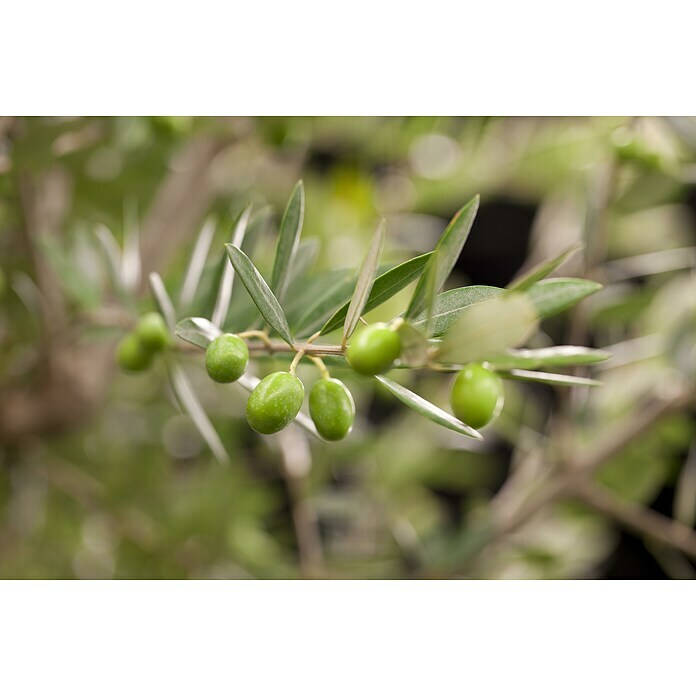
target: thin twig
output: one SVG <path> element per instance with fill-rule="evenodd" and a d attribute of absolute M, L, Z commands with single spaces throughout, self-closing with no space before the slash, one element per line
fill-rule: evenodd
<path fill-rule="evenodd" d="M 638 532 L 677 549 L 696 560 L 696 532 L 685 525 L 677 521 L 664 516 L 644 506 L 623 500 L 602 487 L 590 481 L 585 481 L 573 490 L 573 496 L 603 514 L 615 520 L 632 531 Z"/>
<path fill-rule="evenodd" d="M 297 428 L 283 430 L 278 436 L 282 459 L 282 471 L 288 494 L 291 510 L 293 524 L 297 541 L 301 575 L 306 578 L 321 578 L 326 576 L 321 539 L 316 512 L 306 492 L 308 479 L 312 464 L 311 453 L 305 434 Z"/>

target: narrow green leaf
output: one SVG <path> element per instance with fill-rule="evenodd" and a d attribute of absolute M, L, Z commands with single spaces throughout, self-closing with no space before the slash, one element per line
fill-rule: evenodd
<path fill-rule="evenodd" d="M 149 276 L 149 282 L 152 293 L 159 310 L 165 320 L 170 331 L 174 330 L 176 322 L 176 316 L 175 309 L 160 275 L 153 271 Z"/>
<path fill-rule="evenodd" d="M 222 326 L 225 324 L 229 310 L 233 287 L 234 275 L 234 266 L 224 260 L 224 269 L 220 283 L 216 302 L 211 319 L 216 326 Z M 249 203 L 239 214 L 235 221 L 231 244 L 238 248 L 242 245 L 248 225 L 253 204 Z"/>
<path fill-rule="evenodd" d="M 480 433 L 448 413 L 401 385 L 382 375 L 377 375 L 376 379 L 380 382 L 398 399 L 407 406 L 434 423 L 459 433 L 475 439 L 483 439 Z"/>
<path fill-rule="evenodd" d="M 429 336 L 432 328 L 432 320 L 436 295 L 440 288 L 436 288 L 437 278 L 437 259 L 434 257 L 432 262 L 426 270 L 423 280 L 425 289 L 424 300 L 424 310 L 422 314 L 424 324 L 422 330 L 425 337 Z M 438 255 L 438 252 L 434 252 L 435 257 Z"/>
<path fill-rule="evenodd" d="M 497 355 L 524 342 L 536 329 L 538 325 L 536 310 L 530 300 L 522 293 L 508 293 L 498 297 L 466 307 L 457 321 L 445 335 L 444 340 L 439 350 L 439 355 L 443 362 L 465 363 Z"/>
<path fill-rule="evenodd" d="M 489 358 L 486 360 L 498 370 L 507 370 L 516 368 L 531 369 L 542 367 L 560 367 L 598 363 L 611 357 L 611 354 L 605 351 L 578 346 L 555 346 L 547 348 L 520 350 L 510 350 L 504 355 Z"/>
<path fill-rule="evenodd" d="M 515 279 L 508 285 L 508 289 L 521 291 L 529 288 L 535 283 L 545 278 L 574 254 L 583 248 L 582 242 L 578 242 L 565 249 L 562 253 L 550 260 L 544 261 L 532 268 Z"/>
<path fill-rule="evenodd" d="M 210 248 L 217 225 L 215 220 L 210 216 L 203 225 L 198 235 L 188 266 L 181 289 L 179 302 L 181 308 L 189 307 L 195 296 Z"/>
<path fill-rule="evenodd" d="M 199 347 L 205 349 L 212 340 L 221 334 L 220 329 L 213 324 L 209 320 L 202 317 L 190 317 L 182 320 L 177 323 L 174 333 L 181 339 Z"/>
<path fill-rule="evenodd" d="M 280 336 L 288 345 L 293 346 L 293 341 L 285 315 L 277 299 L 263 278 L 248 257 L 238 248 L 231 244 L 226 244 L 227 253 L 236 272 L 265 320 Z"/>
<path fill-rule="evenodd" d="M 201 435 L 218 461 L 223 464 L 229 463 L 229 457 L 220 438 L 197 397 L 183 369 L 177 363 L 171 362 L 168 365 L 172 387 L 182 408 L 190 417 Z"/>
<path fill-rule="evenodd" d="M 430 263 L 436 263 L 436 269 L 434 283 L 434 293 L 439 292 L 452 271 L 468 237 L 479 206 L 480 197 L 477 195 L 461 208 L 451 221 L 443 233 L 435 249 L 437 253 Z M 427 295 L 429 290 L 427 282 L 427 274 L 423 274 L 415 290 L 408 308 L 405 314 L 405 318 L 413 318 L 420 314 L 426 307 Z"/>
<path fill-rule="evenodd" d="M 121 259 L 121 276 L 124 285 L 130 292 L 135 292 L 140 283 L 142 266 L 140 250 L 140 238 L 137 202 L 133 199 L 127 199 L 124 203 L 124 232 L 123 251 Z"/>
<path fill-rule="evenodd" d="M 364 309 L 372 288 L 378 268 L 385 237 L 385 221 L 382 219 L 375 233 L 359 272 L 354 292 L 347 311 L 344 325 L 342 341 L 344 345 L 350 337 L 357 326 Z"/>
<path fill-rule="evenodd" d="M 332 271 L 310 280 L 306 289 L 292 304 L 298 308 L 299 317 L 293 324 L 296 328 L 296 335 L 303 336 L 311 335 L 321 328 L 328 319 L 344 304 L 349 302 L 354 290 L 356 282 L 356 271 L 352 269 L 341 269 Z"/>
<path fill-rule="evenodd" d="M 378 276 L 375 280 L 362 313 L 366 313 L 377 307 L 389 299 L 420 276 L 434 252 L 430 252 L 411 259 L 393 268 Z M 329 333 L 340 327 L 344 322 L 350 303 L 346 301 L 324 325 L 321 330 L 322 335 Z"/>
<path fill-rule="evenodd" d="M 313 267 L 318 257 L 321 245 L 319 239 L 315 237 L 311 237 L 300 242 L 295 259 L 290 269 L 288 285 L 288 293 L 292 291 L 298 284 L 304 286 L 307 281 L 307 275 Z"/>
<path fill-rule="evenodd" d="M 287 204 L 280 226 L 273 269 L 271 278 L 271 287 L 279 302 L 283 301 L 300 238 L 303 224 L 305 201 L 304 186 L 301 179 L 295 186 Z"/>
<path fill-rule="evenodd" d="M 540 319 L 545 319 L 565 311 L 573 306 L 581 300 L 603 288 L 601 284 L 586 279 L 568 278 L 553 278 L 539 281 L 530 287 L 526 292 L 536 308 Z"/>
<path fill-rule="evenodd" d="M 540 372 L 517 369 L 513 369 L 508 371 L 500 371 L 499 373 L 502 378 L 507 379 L 530 382 L 546 384 L 553 386 L 601 386 L 603 383 L 597 380 L 569 375 Z"/>
<path fill-rule="evenodd" d="M 112 286 L 123 303 L 131 308 L 134 307 L 135 301 L 133 295 L 126 289 L 121 276 L 121 250 L 112 232 L 104 225 L 100 224 L 95 227 L 95 236 L 98 243 L 97 248 L 103 260 Z"/>
<path fill-rule="evenodd" d="M 435 297 L 430 322 L 430 329 L 429 336 L 436 337 L 444 335 L 461 315 L 465 308 L 473 304 L 489 300 L 506 292 L 505 290 L 496 287 L 475 285 L 452 289 L 440 294 Z M 427 310 L 413 319 L 411 323 L 415 326 L 424 330 L 427 323 Z"/>

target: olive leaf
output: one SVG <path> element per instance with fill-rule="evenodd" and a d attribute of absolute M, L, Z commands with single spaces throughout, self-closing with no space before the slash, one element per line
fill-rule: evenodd
<path fill-rule="evenodd" d="M 344 346 L 357 326 L 371 291 L 379 263 L 384 243 L 386 222 L 382 219 L 375 233 L 359 272 L 354 292 L 347 311 L 344 325 L 342 341 Z"/>
<path fill-rule="evenodd" d="M 190 417 L 201 435 L 220 464 L 229 464 L 229 457 L 220 438 L 197 397 L 186 375 L 181 366 L 174 362 L 168 362 L 168 369 L 173 390 L 182 408 Z"/>
<path fill-rule="evenodd" d="M 115 237 L 109 228 L 102 224 L 98 224 L 95 229 L 95 238 L 98 243 L 97 248 L 103 260 L 112 286 L 123 303 L 131 308 L 134 303 L 133 295 L 126 289 L 121 276 L 121 250 Z"/>
<path fill-rule="evenodd" d="M 530 369 L 542 367 L 557 367 L 592 364 L 606 360 L 612 356 L 606 351 L 577 346 L 554 346 L 549 348 L 518 350 L 509 350 L 506 354 L 487 358 L 487 362 L 499 370 L 507 370 L 517 368 Z"/>
<path fill-rule="evenodd" d="M 305 202 L 304 185 L 300 179 L 295 186 L 288 201 L 280 226 L 270 286 L 279 302 L 283 301 L 299 242 L 303 225 Z"/>
<path fill-rule="evenodd" d="M 507 292 L 500 287 L 475 285 L 453 289 L 437 295 L 434 300 L 430 322 L 430 329 L 428 336 L 436 337 L 444 335 L 461 315 L 465 308 L 471 305 L 491 299 Z M 427 309 L 412 320 L 412 325 L 424 330 L 428 322 Z"/>
<path fill-rule="evenodd" d="M 232 294 L 234 277 L 234 266 L 233 267 L 227 260 L 223 261 L 224 268 L 218 291 L 216 302 L 211 318 L 212 322 L 217 326 L 223 326 L 227 318 Z M 249 203 L 239 214 L 235 221 L 231 244 L 238 248 L 242 245 L 246 232 L 253 204 Z"/>
<path fill-rule="evenodd" d="M 293 309 L 297 309 L 300 316 L 293 324 L 296 328 L 296 335 L 309 335 L 319 330 L 327 319 L 333 315 L 335 311 L 345 303 L 350 301 L 356 282 L 355 270 L 351 269 L 341 269 L 330 271 L 312 280 L 307 287 L 290 305 L 288 313 Z"/>
<path fill-rule="evenodd" d="M 509 290 L 526 290 L 535 283 L 545 278 L 549 275 L 568 259 L 584 247 L 583 242 L 576 242 L 551 260 L 544 261 L 532 268 L 515 279 L 507 286 Z"/>
<path fill-rule="evenodd" d="M 540 372 L 517 369 L 513 369 L 508 371 L 500 371 L 498 374 L 505 379 L 515 380 L 545 384 L 553 386 L 601 386 L 603 383 L 597 380 L 569 375 Z"/>
<path fill-rule="evenodd" d="M 206 349 L 210 342 L 223 332 L 210 321 L 202 317 L 189 317 L 178 322 L 173 333 L 185 341 L 201 348 Z"/>
<path fill-rule="evenodd" d="M 508 293 L 464 308 L 459 318 L 446 334 L 438 352 L 439 357 L 443 362 L 462 363 L 479 360 L 502 353 L 509 348 L 520 345 L 535 331 L 538 325 L 537 313 L 533 304 L 523 293 Z"/>
<path fill-rule="evenodd" d="M 142 265 L 140 251 L 140 240 L 137 204 L 134 200 L 130 199 L 124 202 L 124 233 L 123 252 L 121 258 L 121 277 L 125 287 L 133 293 L 140 285 Z"/>
<path fill-rule="evenodd" d="M 261 275 L 247 256 L 237 247 L 231 244 L 225 244 L 227 252 L 234 268 L 265 321 L 275 330 L 288 345 L 292 346 L 293 342 L 287 320 L 279 302 Z"/>
<path fill-rule="evenodd" d="M 153 271 L 149 276 L 149 281 L 150 287 L 159 310 L 165 320 L 170 331 L 174 330 L 176 322 L 176 316 L 175 309 L 160 275 Z"/>
<path fill-rule="evenodd" d="M 475 439 L 483 439 L 480 433 L 448 413 L 401 385 L 382 375 L 377 375 L 376 379 L 381 383 L 398 399 L 407 406 L 434 423 L 459 433 Z"/>
<path fill-rule="evenodd" d="M 420 276 L 434 252 L 430 252 L 411 259 L 394 267 L 378 276 L 375 280 L 362 313 L 366 313 L 377 307 L 389 299 Z M 338 309 L 324 325 L 321 330 L 321 335 L 329 333 L 342 325 L 347 314 L 350 302 L 346 302 Z"/>
<path fill-rule="evenodd" d="M 554 278 L 538 281 L 527 289 L 526 293 L 535 306 L 540 319 L 545 319 L 563 312 L 585 298 L 601 289 L 602 285 L 593 281 L 575 278 Z"/>
<path fill-rule="evenodd" d="M 318 257 L 321 245 L 319 239 L 313 237 L 301 241 L 290 269 L 288 283 L 288 293 L 292 292 L 296 285 L 305 286 L 307 279 L 307 275 L 314 265 Z"/>
<path fill-rule="evenodd" d="M 195 296 L 216 229 L 217 225 L 213 217 L 209 217 L 204 223 L 198 235 L 185 275 L 179 297 L 180 308 L 186 308 L 190 306 Z"/>
<path fill-rule="evenodd" d="M 436 255 L 429 262 L 435 264 L 434 293 L 439 292 L 452 271 L 468 237 L 479 206 L 480 198 L 478 194 L 457 212 L 443 233 L 436 247 Z M 413 318 L 425 310 L 429 290 L 428 283 L 428 276 L 426 272 L 421 278 L 415 290 L 408 308 L 405 314 L 405 318 Z"/>

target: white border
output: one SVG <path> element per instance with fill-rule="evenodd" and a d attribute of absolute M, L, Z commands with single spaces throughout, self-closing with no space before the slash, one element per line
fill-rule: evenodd
<path fill-rule="evenodd" d="M 587 0 L 581 3 L 560 3 L 547 0 L 464 2 L 432 0 L 426 3 L 355 0 L 344 4 L 315 0 L 236 2 L 199 0 L 195 3 L 127 0 L 117 3 L 24 0 L 3 7 L 0 45 L 1 107 L 5 113 L 82 114 L 176 113 L 213 114 L 364 114 L 573 115 L 694 113 L 696 105 L 692 83 L 694 7 L 681 0 L 663 0 L 659 3 Z"/>
<path fill-rule="evenodd" d="M 364 694 L 441 694 L 445 693 L 558 695 L 688 693 L 693 679 L 693 629 L 696 619 L 695 584 L 687 582 L 478 582 L 474 581 L 372 582 L 10 582 L 0 583 L 1 653 L 0 688 L 4 694 L 202 694 L 317 694 L 334 696 Z"/>

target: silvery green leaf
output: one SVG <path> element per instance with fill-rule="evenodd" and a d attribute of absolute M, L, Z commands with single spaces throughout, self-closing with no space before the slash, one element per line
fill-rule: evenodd
<path fill-rule="evenodd" d="M 174 331 L 176 323 L 176 316 L 175 309 L 160 275 L 153 271 L 149 276 L 150 287 L 159 310 L 165 320 L 170 331 Z"/>
<path fill-rule="evenodd" d="M 445 335 L 438 352 L 440 361 L 447 363 L 464 363 L 486 359 L 490 356 L 499 355 L 509 348 L 516 347 L 528 339 L 538 326 L 537 314 L 534 306 L 524 293 L 507 293 L 486 301 L 471 305 L 465 308 L 457 321 Z"/>
<path fill-rule="evenodd" d="M 429 337 L 439 337 L 446 333 L 461 315 L 465 308 L 471 305 L 488 300 L 503 294 L 505 290 L 496 287 L 475 285 L 453 289 L 440 294 L 435 297 L 430 321 L 430 328 Z M 424 330 L 428 319 L 426 311 L 415 317 L 411 323 L 418 328 Z"/>
<path fill-rule="evenodd" d="M 288 293 L 298 285 L 304 285 L 307 281 L 307 276 L 317 260 L 320 249 L 320 243 L 318 238 L 313 237 L 301 241 L 296 254 L 295 259 L 290 270 L 288 289 Z"/>
<path fill-rule="evenodd" d="M 100 224 L 95 227 L 95 236 L 98 243 L 98 249 L 103 259 L 112 286 L 123 303 L 129 306 L 133 306 L 133 295 L 129 293 L 124 284 L 121 274 L 121 251 L 118 243 L 113 234 L 105 225 Z"/>
<path fill-rule="evenodd" d="M 218 461 L 223 464 L 229 463 L 229 457 L 214 427 L 205 412 L 181 366 L 173 362 L 169 362 L 168 367 L 172 387 L 182 408 L 190 417 L 201 435 Z"/>
<path fill-rule="evenodd" d="M 555 386 L 601 386 L 602 382 L 597 380 L 569 375 L 557 374 L 516 369 L 499 372 L 500 376 L 506 379 L 539 383 Z"/>
<path fill-rule="evenodd" d="M 421 275 L 433 253 L 433 251 L 411 259 L 394 267 L 378 276 L 375 280 L 364 308 L 363 313 L 367 313 L 385 302 Z M 322 335 L 329 333 L 342 325 L 347 314 L 350 302 L 346 302 L 338 309 L 324 325 L 321 330 Z"/>
<path fill-rule="evenodd" d="M 440 408 L 383 375 L 377 375 L 376 379 L 381 383 L 398 399 L 407 406 L 434 423 L 459 433 L 475 439 L 483 439 L 480 433 Z"/>
<path fill-rule="evenodd" d="M 280 304 L 261 275 L 247 256 L 238 247 L 227 243 L 226 248 L 232 264 L 240 279 L 265 320 L 289 346 L 294 346 L 287 320 Z"/>
<path fill-rule="evenodd" d="M 355 289 L 347 311 L 344 325 L 342 341 L 344 345 L 350 337 L 357 326 L 370 294 L 377 271 L 384 243 L 385 231 L 385 221 L 382 219 L 375 233 L 359 272 Z"/>
<path fill-rule="evenodd" d="M 341 269 L 332 271 L 310 281 L 305 291 L 298 296 L 297 300 L 291 304 L 301 312 L 299 318 L 294 323 L 297 335 L 306 336 L 314 333 L 343 305 L 349 302 L 356 284 L 356 277 L 354 269 Z"/>
<path fill-rule="evenodd" d="M 199 347 L 205 349 L 211 341 L 222 333 L 219 328 L 203 317 L 190 317 L 182 320 L 177 323 L 174 333 L 181 339 Z"/>
<path fill-rule="evenodd" d="M 138 288 L 141 278 L 141 271 L 142 265 L 140 251 L 138 211 L 137 210 L 137 202 L 131 199 L 124 202 L 124 237 L 123 252 L 121 260 L 121 276 L 124 285 L 129 291 L 133 292 Z"/>
<path fill-rule="evenodd" d="M 220 283 L 216 302 L 211 319 L 216 326 L 223 326 L 227 318 L 233 288 L 234 274 L 234 265 L 226 261 L 224 263 L 224 269 Z M 231 244 L 238 248 L 242 245 L 247 228 L 252 208 L 251 202 L 241 211 L 235 221 Z"/>
<path fill-rule="evenodd" d="M 217 225 L 213 218 L 209 217 L 204 223 L 198 236 L 193 250 L 185 276 L 180 295 L 180 307 L 185 308 L 189 307 L 195 296 L 210 248 Z"/>
<path fill-rule="evenodd" d="M 554 346 L 546 348 L 509 350 L 505 355 L 490 357 L 486 360 L 496 369 L 505 370 L 517 368 L 524 369 L 532 369 L 542 367 L 559 367 L 592 364 L 607 360 L 612 355 L 606 351 L 577 346 Z"/>
<path fill-rule="evenodd" d="M 304 218 L 305 196 L 303 183 L 301 179 L 295 186 L 287 204 L 280 226 L 270 286 L 279 301 L 283 301 L 300 239 Z"/>
<path fill-rule="evenodd" d="M 545 319 L 565 311 L 585 298 L 601 289 L 602 285 L 596 282 L 584 279 L 572 278 L 552 278 L 539 281 L 535 283 L 525 291 L 535 306 L 540 319 Z"/>
<path fill-rule="evenodd" d="M 562 253 L 550 260 L 542 262 L 512 281 L 508 286 L 508 290 L 526 290 L 535 283 L 545 278 L 549 275 L 569 258 L 584 247 L 580 241 L 565 249 Z"/>
<path fill-rule="evenodd" d="M 430 261 L 436 265 L 433 293 L 439 292 L 452 271 L 468 237 L 479 206 L 480 198 L 478 194 L 457 212 L 443 233 L 435 249 L 436 255 Z M 426 272 L 421 278 L 415 290 L 408 308 L 405 314 L 405 318 L 414 318 L 426 309 L 427 296 L 429 291 L 428 284 L 428 276 Z"/>

